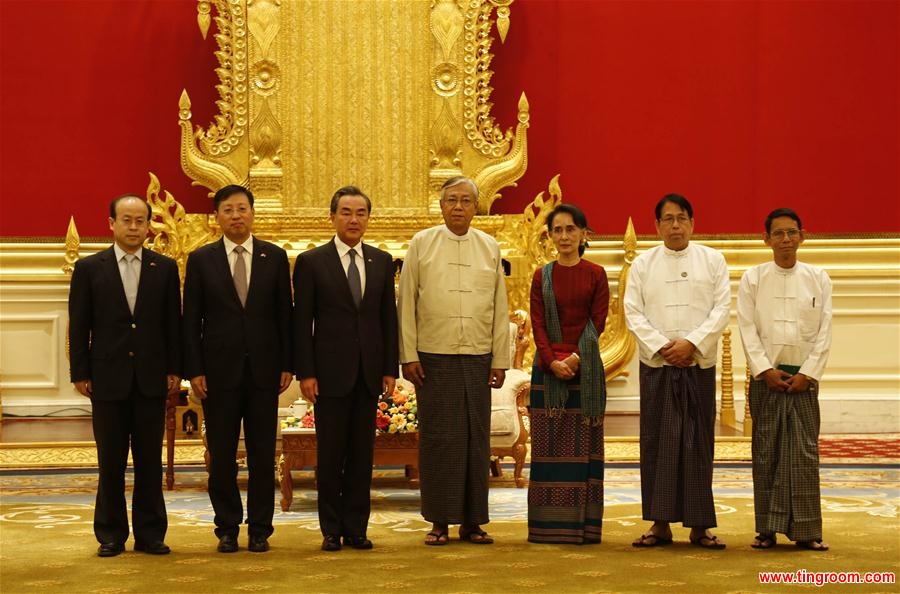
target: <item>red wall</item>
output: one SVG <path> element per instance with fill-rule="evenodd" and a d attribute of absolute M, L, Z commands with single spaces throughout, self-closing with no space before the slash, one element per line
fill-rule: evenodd
<path fill-rule="evenodd" d="M 505 44 L 494 42 L 494 112 L 503 127 L 513 126 L 519 92 L 526 91 L 531 107 L 528 171 L 516 187 L 504 190 L 493 211 L 518 213 L 560 172 L 564 197 L 583 206 L 596 233 L 620 234 L 630 214 L 639 233 L 652 233 L 652 207 L 667 191 L 681 192 L 694 202 L 698 233 L 756 233 L 767 211 L 786 204 L 797 208 L 810 232 L 900 232 L 900 45 L 900 3 L 895 0 L 760 1 L 522 0 L 512 5 L 511 29 Z M 207 210 L 204 188 L 191 188 L 178 163 L 177 101 L 183 87 L 193 98 L 194 123 L 206 126 L 215 111 L 214 41 L 199 37 L 194 2 L 157 0 L 56 2 L 29 0 L 1 0 L 0 5 L 0 174 L 0 236 L 61 236 L 72 213 L 83 235 L 108 236 L 104 212 L 109 198 L 124 191 L 145 192 L 149 170 L 191 211 Z"/>

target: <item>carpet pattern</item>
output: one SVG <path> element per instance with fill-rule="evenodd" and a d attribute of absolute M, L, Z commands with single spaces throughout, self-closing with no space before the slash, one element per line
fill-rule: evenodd
<path fill-rule="evenodd" d="M 666 548 L 636 549 L 629 545 L 648 525 L 641 520 L 639 469 L 632 465 L 607 467 L 603 544 L 590 546 L 540 545 L 526 543 L 527 490 L 495 484 L 491 491 L 492 522 L 487 527 L 498 543 L 492 546 L 475 546 L 454 540 L 446 547 L 426 547 L 421 544 L 428 526 L 418 513 L 418 491 L 406 489 L 399 470 L 378 471 L 373 491 L 373 510 L 369 535 L 375 542 L 375 550 L 322 553 L 310 473 L 296 473 L 295 500 L 290 512 L 277 512 L 271 552 L 259 555 L 246 552 L 246 534 L 240 536 L 241 551 L 232 555 L 216 554 L 211 511 L 205 489 L 205 473 L 197 469 L 179 469 L 179 490 L 165 493 L 171 523 L 167 540 L 174 552 L 164 558 L 130 552 L 111 559 L 97 559 L 91 524 L 96 472 L 0 473 L 0 589 L 5 593 L 62 591 L 110 594 L 154 592 L 371 592 L 375 591 L 436 592 L 776 592 L 812 586 L 778 586 L 759 584 L 759 571 L 900 572 L 900 543 L 897 538 L 900 500 L 900 469 L 893 467 L 827 467 L 822 470 L 824 533 L 832 549 L 825 553 L 801 551 L 783 539 L 773 551 L 756 551 L 747 547 L 754 534 L 750 468 L 745 465 L 716 467 L 714 485 L 719 524 L 715 532 L 730 546 L 724 551 L 708 551 L 687 545 L 687 529 L 674 528 L 676 544 Z M 832 592 L 897 592 L 897 585 L 830 585 Z"/>

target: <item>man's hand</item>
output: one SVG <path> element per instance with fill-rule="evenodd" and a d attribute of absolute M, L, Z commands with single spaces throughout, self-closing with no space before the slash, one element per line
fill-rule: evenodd
<path fill-rule="evenodd" d="M 801 373 L 797 373 L 786 380 L 788 386 L 787 393 L 792 394 L 803 392 L 808 389 L 811 382 L 807 376 Z"/>
<path fill-rule="evenodd" d="M 279 394 L 283 393 L 290 385 L 293 379 L 293 374 L 290 372 L 285 371 L 281 372 L 279 388 Z"/>
<path fill-rule="evenodd" d="M 505 369 L 491 369 L 489 384 L 491 388 L 497 389 L 501 388 L 505 380 Z"/>
<path fill-rule="evenodd" d="M 181 379 L 178 375 L 169 374 L 167 377 L 167 395 L 176 394 L 180 391 L 180 383 Z"/>
<path fill-rule="evenodd" d="M 556 360 L 551 363 L 550 368 L 551 372 L 558 378 L 564 380 L 568 380 L 574 377 L 575 373 L 565 361 Z"/>
<path fill-rule="evenodd" d="M 687 367 L 693 364 L 693 355 L 697 348 L 690 341 L 680 338 L 671 341 L 662 347 L 659 352 L 668 364 L 679 367 Z"/>
<path fill-rule="evenodd" d="M 198 399 L 202 400 L 206 399 L 207 395 L 207 384 L 205 375 L 200 375 L 190 379 L 190 383 L 192 387 L 193 393 Z"/>
<path fill-rule="evenodd" d="M 91 380 L 81 380 L 83 381 L 74 382 L 74 386 L 79 393 L 91 399 L 92 395 L 92 384 Z"/>
<path fill-rule="evenodd" d="M 419 361 L 415 361 L 402 364 L 402 373 L 404 378 L 412 382 L 417 387 L 421 387 L 424 381 L 425 377 L 424 369 Z"/>
<path fill-rule="evenodd" d="M 396 383 L 396 377 L 385 375 L 387 376 L 383 376 L 382 382 L 383 390 L 382 395 L 392 395 L 394 391 Z"/>
<path fill-rule="evenodd" d="M 316 377 L 300 378 L 300 387 L 303 398 L 311 404 L 315 404 L 319 393 L 317 379 Z"/>
<path fill-rule="evenodd" d="M 765 381 L 770 391 L 787 392 L 791 385 L 786 381 L 792 377 L 788 372 L 773 368 L 771 368 L 762 373 L 762 377 Z"/>

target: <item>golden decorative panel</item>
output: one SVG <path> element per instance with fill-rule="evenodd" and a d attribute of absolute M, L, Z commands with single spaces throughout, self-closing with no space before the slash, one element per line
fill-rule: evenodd
<path fill-rule="evenodd" d="M 325 0 L 202 0 L 197 4 L 198 24 L 204 37 L 215 22 L 219 114 L 205 129 L 191 122 L 191 101 L 185 92 L 179 101 L 182 169 L 197 183 L 213 191 L 229 183 L 249 184 L 257 198 L 257 213 L 286 214 L 300 218 L 295 224 L 305 228 L 305 218 L 320 218 L 334 189 L 351 183 L 362 187 L 390 217 L 438 215 L 438 188 L 448 178 L 462 173 L 476 180 L 482 193 L 478 212 L 485 215 L 503 187 L 513 184 L 526 171 L 528 104 L 523 94 L 519 101 L 516 129 L 503 130 L 491 114 L 491 51 L 495 35 L 506 36 L 510 26 L 510 0 L 388 0 L 356 2 Z"/>

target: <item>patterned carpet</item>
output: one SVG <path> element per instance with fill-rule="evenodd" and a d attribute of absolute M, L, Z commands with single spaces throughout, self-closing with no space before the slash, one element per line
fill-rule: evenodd
<path fill-rule="evenodd" d="M 833 549 L 827 553 L 801 552 L 782 540 L 774 551 L 753 551 L 747 546 L 753 535 L 751 475 L 749 465 L 718 465 L 713 480 L 720 526 L 716 531 L 730 546 L 725 552 L 708 552 L 686 545 L 687 531 L 676 527 L 674 547 L 639 551 L 629 544 L 647 526 L 641 519 L 639 471 L 636 465 L 609 465 L 606 473 L 603 545 L 589 547 L 534 545 L 526 542 L 527 489 L 515 489 L 509 481 L 494 481 L 491 493 L 492 533 L 497 539 L 496 546 L 479 547 L 454 543 L 442 549 L 420 545 L 428 527 L 418 512 L 418 492 L 406 488 L 399 469 L 379 470 L 374 485 L 370 534 L 377 546 L 372 552 L 321 553 L 311 473 L 295 473 L 295 495 L 290 512 L 276 512 L 272 551 L 264 556 L 241 552 L 232 556 L 215 554 L 211 507 L 205 491 L 205 473 L 199 468 L 178 468 L 178 490 L 166 493 L 170 524 L 168 541 L 175 551 L 169 557 L 155 558 L 130 552 L 110 560 L 96 558 L 90 518 L 97 475 L 90 471 L 0 472 L 0 589 L 5 593 L 58 591 L 112 593 L 139 592 L 361 592 L 403 590 L 410 592 L 697 592 L 776 592 L 785 587 L 759 584 L 758 571 L 899 571 L 900 559 L 898 508 L 900 504 L 900 469 L 896 466 L 824 466 L 822 472 L 825 535 Z M 852 592 L 897 592 L 897 586 L 853 585 Z M 833 593 L 850 587 L 832 586 Z"/>

